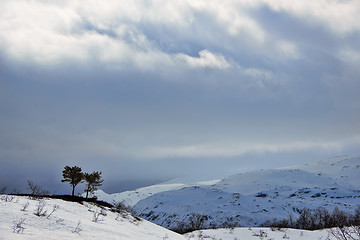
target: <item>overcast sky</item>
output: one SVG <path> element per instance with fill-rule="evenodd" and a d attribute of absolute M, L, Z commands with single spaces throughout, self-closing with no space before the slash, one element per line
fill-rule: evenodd
<path fill-rule="evenodd" d="M 308 1 L 274 0 L 123 0 L 0 0 L 0 186 L 25 190 L 27 178 L 58 193 L 71 190 L 70 186 L 60 183 L 62 169 L 66 165 L 82 167 L 84 171 L 103 171 L 105 191 L 115 192 L 180 177 L 215 178 L 253 169 L 280 167 L 314 161 L 342 154 L 359 155 L 360 138 L 360 0 L 316 0 Z"/>

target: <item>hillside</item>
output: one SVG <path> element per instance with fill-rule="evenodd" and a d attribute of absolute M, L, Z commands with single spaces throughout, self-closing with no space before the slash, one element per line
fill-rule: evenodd
<path fill-rule="evenodd" d="M 167 191 L 176 190 L 181 189 L 185 187 L 198 186 L 206 186 L 214 184 L 221 180 L 212 180 L 214 181 L 199 182 L 187 184 L 183 183 L 174 183 L 160 184 L 144 187 L 135 190 L 120 192 L 122 193 L 116 193 L 110 194 L 103 192 L 105 191 L 99 190 L 95 191 L 91 196 L 95 196 L 99 200 L 101 200 L 112 204 L 115 203 L 122 202 L 129 206 L 133 207 L 137 202 L 141 200 L 149 197 L 155 194 Z M 83 194 L 84 196 L 87 194 Z"/>
<path fill-rule="evenodd" d="M 146 219 L 167 228 L 177 228 L 180 222 L 185 222 L 192 213 L 198 213 L 206 216 L 206 227 L 220 227 L 230 221 L 241 226 L 258 226 L 267 220 L 286 218 L 291 215 L 296 218 L 303 208 L 314 209 L 320 207 L 324 207 L 332 211 L 335 207 L 348 212 L 352 212 L 358 206 L 360 198 L 359 184 L 360 168 L 360 157 L 338 157 L 303 166 L 291 167 L 273 170 L 257 171 L 230 176 L 212 185 L 187 187 L 181 189 L 157 193 L 147 198 L 141 200 L 133 207 L 139 214 Z"/>
<path fill-rule="evenodd" d="M 36 240 L 41 239 L 98 239 L 137 240 L 141 239 L 154 240 L 162 239 L 167 236 L 170 239 L 185 239 L 182 235 L 177 234 L 166 229 L 144 220 L 138 220 L 127 213 L 119 214 L 111 211 L 107 208 L 100 208 L 89 203 L 82 204 L 55 199 L 32 200 L 27 197 L 0 195 L 0 239 L 32 239 Z M 34 214 L 39 212 L 40 217 Z M 51 214 L 55 207 L 55 211 Z"/>

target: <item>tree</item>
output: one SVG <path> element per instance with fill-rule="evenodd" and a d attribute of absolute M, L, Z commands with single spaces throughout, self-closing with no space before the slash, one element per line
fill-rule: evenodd
<path fill-rule="evenodd" d="M 188 220 L 189 220 L 190 229 L 193 230 L 198 230 L 203 229 L 205 223 L 208 218 L 206 215 L 204 215 L 197 213 L 192 213 Z"/>
<path fill-rule="evenodd" d="M 28 189 L 31 191 L 31 195 L 36 195 L 38 192 L 39 191 L 39 187 L 30 180 L 27 180 L 28 185 Z"/>
<path fill-rule="evenodd" d="M 91 193 L 93 193 L 98 187 L 102 185 L 104 180 L 100 178 L 102 177 L 101 176 L 102 172 L 93 171 L 92 173 L 85 173 L 84 175 L 84 179 L 86 182 L 86 189 L 84 190 L 86 193 L 86 198 L 88 198 L 88 194 Z"/>
<path fill-rule="evenodd" d="M 33 196 L 38 195 L 45 195 L 49 194 L 49 191 L 42 189 L 41 187 L 30 180 L 27 180 L 28 188 L 31 192 L 32 197 Z"/>
<path fill-rule="evenodd" d="M 69 183 L 72 187 L 72 196 L 74 196 L 74 192 L 76 185 L 83 181 L 83 176 L 82 169 L 79 167 L 75 166 L 73 167 L 65 166 L 63 172 L 62 171 L 64 180 L 63 178 L 61 181 L 62 182 L 69 182 Z"/>

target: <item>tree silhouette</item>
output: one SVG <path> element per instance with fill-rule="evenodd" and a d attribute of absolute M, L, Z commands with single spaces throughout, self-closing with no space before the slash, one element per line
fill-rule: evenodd
<path fill-rule="evenodd" d="M 70 185 L 72 185 L 72 196 L 74 196 L 74 192 L 76 185 L 82 181 L 83 180 L 83 176 L 82 169 L 79 167 L 75 166 L 73 167 L 65 166 L 63 172 L 62 171 L 64 180 L 63 178 L 61 181 L 62 182 L 69 182 Z"/>
<path fill-rule="evenodd" d="M 91 193 L 93 193 L 98 187 L 102 185 L 104 180 L 100 178 L 102 177 L 101 176 L 102 172 L 97 172 L 93 171 L 92 173 L 85 173 L 84 175 L 84 179 L 86 182 L 86 189 L 84 190 L 86 193 L 86 198 L 88 198 L 88 194 Z"/>

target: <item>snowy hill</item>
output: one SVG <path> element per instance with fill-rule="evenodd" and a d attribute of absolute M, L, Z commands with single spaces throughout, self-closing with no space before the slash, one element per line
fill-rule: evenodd
<path fill-rule="evenodd" d="M 339 157 L 307 165 L 273 170 L 244 173 L 228 177 L 212 185 L 185 187 L 181 189 L 157 193 L 140 201 L 133 207 L 142 217 L 167 228 L 176 228 L 179 223 L 186 221 L 192 213 L 198 213 L 206 216 L 206 227 L 220 227 L 225 223 L 230 221 L 235 222 L 241 226 L 257 226 L 267 220 L 286 218 L 290 215 L 297 217 L 301 209 L 306 208 L 314 209 L 322 206 L 332 211 L 335 207 L 348 212 L 352 212 L 358 206 L 360 198 L 359 184 L 360 178 L 360 157 Z"/>
<path fill-rule="evenodd" d="M 299 169 L 320 175 L 327 176 L 335 180 L 337 184 L 346 186 L 350 185 L 356 188 L 360 188 L 360 157 L 343 156 L 337 157 L 317 162 L 303 166 L 293 167 Z"/>
<path fill-rule="evenodd" d="M 186 187 L 197 186 L 206 186 L 214 184 L 221 180 L 212 180 L 214 181 L 199 182 L 187 184 L 183 183 L 179 183 L 159 184 L 141 188 L 135 190 L 122 192 L 120 193 L 108 194 L 101 190 L 96 190 L 92 196 L 96 196 L 98 200 L 101 200 L 112 204 L 122 202 L 127 205 L 133 207 L 137 202 L 141 200 L 149 197 L 155 194 L 167 191 L 176 190 Z M 84 196 L 87 194 L 83 194 Z"/>
<path fill-rule="evenodd" d="M 25 197 L 0 195 L 0 239 L 37 239 L 97 239 L 138 240 L 142 239 L 151 240 L 162 240 L 166 236 L 170 239 L 178 239 L 184 240 L 183 236 L 144 220 L 139 221 L 130 215 L 126 214 L 120 214 L 113 212 L 106 208 L 100 208 L 89 203 L 82 204 L 55 199 L 32 200 Z M 39 212 L 40 217 L 34 214 Z M 54 213 L 50 214 L 54 209 Z"/>

